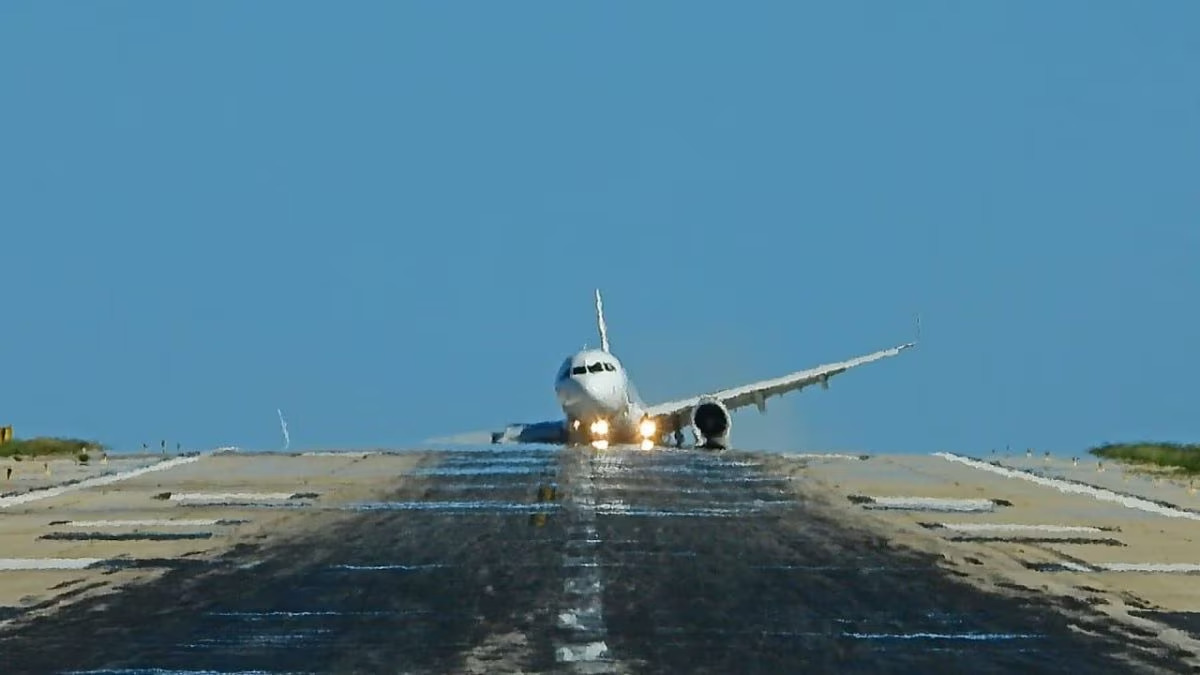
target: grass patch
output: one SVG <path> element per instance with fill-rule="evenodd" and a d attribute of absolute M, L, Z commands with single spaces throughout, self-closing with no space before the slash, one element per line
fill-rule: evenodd
<path fill-rule="evenodd" d="M 1174 468 L 1190 473 L 1200 473 L 1200 444 L 1160 443 L 1143 442 L 1137 443 L 1104 444 L 1089 451 L 1092 455 L 1103 458 L 1137 464 Z"/>
<path fill-rule="evenodd" d="M 38 437 L 29 439 L 13 439 L 0 446 L 0 457 L 27 457 L 60 456 L 79 458 L 90 452 L 103 451 L 104 447 L 100 443 L 88 440 L 66 438 Z"/>

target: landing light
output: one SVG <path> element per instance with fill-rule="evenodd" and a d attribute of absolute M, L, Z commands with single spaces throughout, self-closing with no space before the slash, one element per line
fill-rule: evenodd
<path fill-rule="evenodd" d="M 609 430 L 609 425 L 606 419 L 599 419 L 591 424 L 590 429 L 593 436 L 606 436 Z"/>
<path fill-rule="evenodd" d="M 597 440 L 592 442 L 592 446 L 596 449 L 601 450 L 605 450 L 608 448 L 609 444 L 607 440 Z"/>
<path fill-rule="evenodd" d="M 639 431 L 642 437 L 646 439 L 653 437 L 656 431 L 656 423 L 651 419 L 645 419 L 639 423 Z"/>
<path fill-rule="evenodd" d="M 654 446 L 654 442 L 648 439 L 644 439 L 641 443 L 641 450 L 646 451 L 652 450 Z"/>

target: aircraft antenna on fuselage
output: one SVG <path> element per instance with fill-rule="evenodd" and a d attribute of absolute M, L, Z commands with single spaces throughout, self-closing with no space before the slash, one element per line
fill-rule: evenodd
<path fill-rule="evenodd" d="M 595 296 L 597 319 L 601 343 L 601 349 L 606 352 L 609 352 L 609 341 L 608 343 L 606 324 L 604 318 L 602 300 L 599 288 L 595 289 Z"/>

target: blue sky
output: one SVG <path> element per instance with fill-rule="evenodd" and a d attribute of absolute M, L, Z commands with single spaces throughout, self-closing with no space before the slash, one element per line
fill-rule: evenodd
<path fill-rule="evenodd" d="M 0 298 L 4 308 L 0 416 L 21 435 L 76 434 L 130 450 L 143 444 L 280 446 L 277 406 L 288 416 L 294 447 L 406 447 L 426 437 L 557 417 L 551 382 L 562 356 L 595 339 L 590 290 L 603 288 L 612 342 L 648 400 L 673 398 L 856 355 L 909 340 L 918 309 L 924 329 L 919 349 L 835 378 L 830 391 L 809 390 L 736 415 L 734 443 L 747 448 L 981 452 L 1008 444 L 1072 453 L 1099 441 L 1149 438 L 1200 441 L 1199 399 L 1200 105 L 1200 5 L 1188 2 L 952 2 L 358 3 L 0 3 Z"/>

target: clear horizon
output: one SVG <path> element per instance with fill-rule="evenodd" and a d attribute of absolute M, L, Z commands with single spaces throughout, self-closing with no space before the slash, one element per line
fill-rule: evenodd
<path fill-rule="evenodd" d="M 561 358 L 596 338 L 591 289 L 602 288 L 612 347 L 649 403 L 770 377 L 908 342 L 921 313 L 922 343 L 913 351 L 836 376 L 827 392 L 815 387 L 734 414 L 734 448 L 809 451 L 982 453 L 1007 446 L 1072 454 L 1106 441 L 1200 441 L 1194 382 L 1200 377 L 1199 225 L 1200 69 L 1200 5 L 1167 1 L 1136 8 L 1114 3 L 918 3 L 838 3 L 820 8 L 773 1 L 747 8 L 707 2 L 637 5 L 321 3 L 53 5 L 11 1 L 0 7 L 3 243 L 0 420 L 22 438 L 48 435 L 92 438 L 124 452 L 159 446 L 282 448 L 277 408 L 287 417 L 292 449 L 411 447 L 428 438 L 557 418 L 552 380 Z"/>

